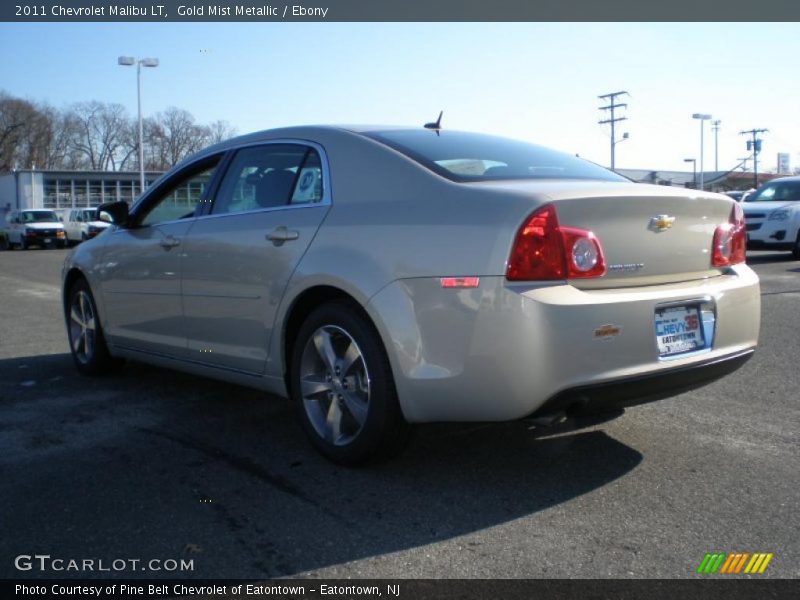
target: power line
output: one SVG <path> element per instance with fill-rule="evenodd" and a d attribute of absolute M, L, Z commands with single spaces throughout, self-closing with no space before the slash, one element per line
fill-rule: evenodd
<path fill-rule="evenodd" d="M 599 99 L 608 101 L 609 105 L 598 107 L 602 111 L 610 111 L 609 118 L 597 122 L 600 124 L 611 124 L 610 159 L 610 167 L 612 171 L 615 170 L 615 159 L 616 133 L 615 129 L 616 123 L 627 119 L 627 117 L 615 117 L 615 110 L 619 108 L 627 108 L 627 103 L 618 103 L 616 100 L 618 96 L 625 95 L 630 95 L 625 91 L 620 91 L 598 96 Z M 623 135 L 623 140 L 629 138 L 627 133 Z"/>

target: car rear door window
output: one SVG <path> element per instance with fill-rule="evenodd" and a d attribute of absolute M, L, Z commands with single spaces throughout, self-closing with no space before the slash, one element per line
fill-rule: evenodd
<path fill-rule="evenodd" d="M 299 144 L 268 144 L 240 149 L 234 156 L 220 185 L 211 214 L 233 214 L 250 211 L 285 207 L 291 205 L 316 203 L 321 201 L 323 194 L 321 161 L 318 153 L 313 148 Z"/>

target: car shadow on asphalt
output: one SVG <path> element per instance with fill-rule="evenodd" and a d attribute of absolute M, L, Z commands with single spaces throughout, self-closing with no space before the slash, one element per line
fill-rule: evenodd
<path fill-rule="evenodd" d="M 0 499 L 15 514 L 0 543 L 0 550 L 8 557 L 29 550 L 65 557 L 192 558 L 195 570 L 181 573 L 125 572 L 114 575 L 132 577 L 255 578 L 305 574 L 315 570 L 447 541 L 547 511 L 607 485 L 634 470 L 643 455 L 598 429 L 533 431 L 527 422 L 420 426 L 406 452 L 391 461 L 356 470 L 332 465 L 314 452 L 297 423 L 288 401 L 240 387 L 132 363 L 113 376 L 89 379 L 77 375 L 68 354 L 0 360 L 0 462 L 7 475 Z M 475 561 L 492 552 L 476 535 L 464 541 L 463 552 L 474 553 Z M 109 573 L 35 573 L 39 576 L 104 577 Z M 0 577 L 31 577 L 32 572 L 17 573 L 7 561 Z"/>

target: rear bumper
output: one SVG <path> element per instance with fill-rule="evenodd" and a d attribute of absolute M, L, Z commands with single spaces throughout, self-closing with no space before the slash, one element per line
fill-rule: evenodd
<path fill-rule="evenodd" d="M 435 277 L 395 281 L 375 295 L 366 307 L 385 343 L 404 416 L 411 422 L 512 420 L 553 410 L 573 402 L 577 392 L 591 391 L 598 404 L 615 397 L 629 405 L 671 395 L 705 384 L 739 366 L 738 357 L 749 356 L 757 344 L 760 320 L 760 294 L 757 276 L 747 265 L 736 265 L 725 275 L 687 282 L 614 289 L 583 290 L 563 283 L 537 285 L 511 284 L 502 277 L 481 277 L 479 288 L 459 290 L 443 289 Z M 671 304 L 694 304 L 701 300 L 713 307 L 715 318 L 713 338 L 708 349 L 666 358 L 660 357 L 655 338 L 654 317 L 656 307 Z M 664 378 L 662 391 L 655 389 Z"/>
<path fill-rule="evenodd" d="M 536 410 L 532 416 L 564 412 L 594 413 L 647 403 L 693 390 L 713 382 L 735 371 L 751 358 L 754 353 L 754 348 L 707 361 L 648 374 L 572 388 L 558 393 Z"/>

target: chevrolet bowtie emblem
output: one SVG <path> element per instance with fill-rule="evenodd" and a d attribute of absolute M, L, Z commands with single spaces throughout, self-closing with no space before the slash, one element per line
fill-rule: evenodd
<path fill-rule="evenodd" d="M 660 215 L 651 218 L 650 223 L 650 227 L 658 231 L 663 231 L 671 228 L 676 219 L 677 218 L 667 215 Z"/>

